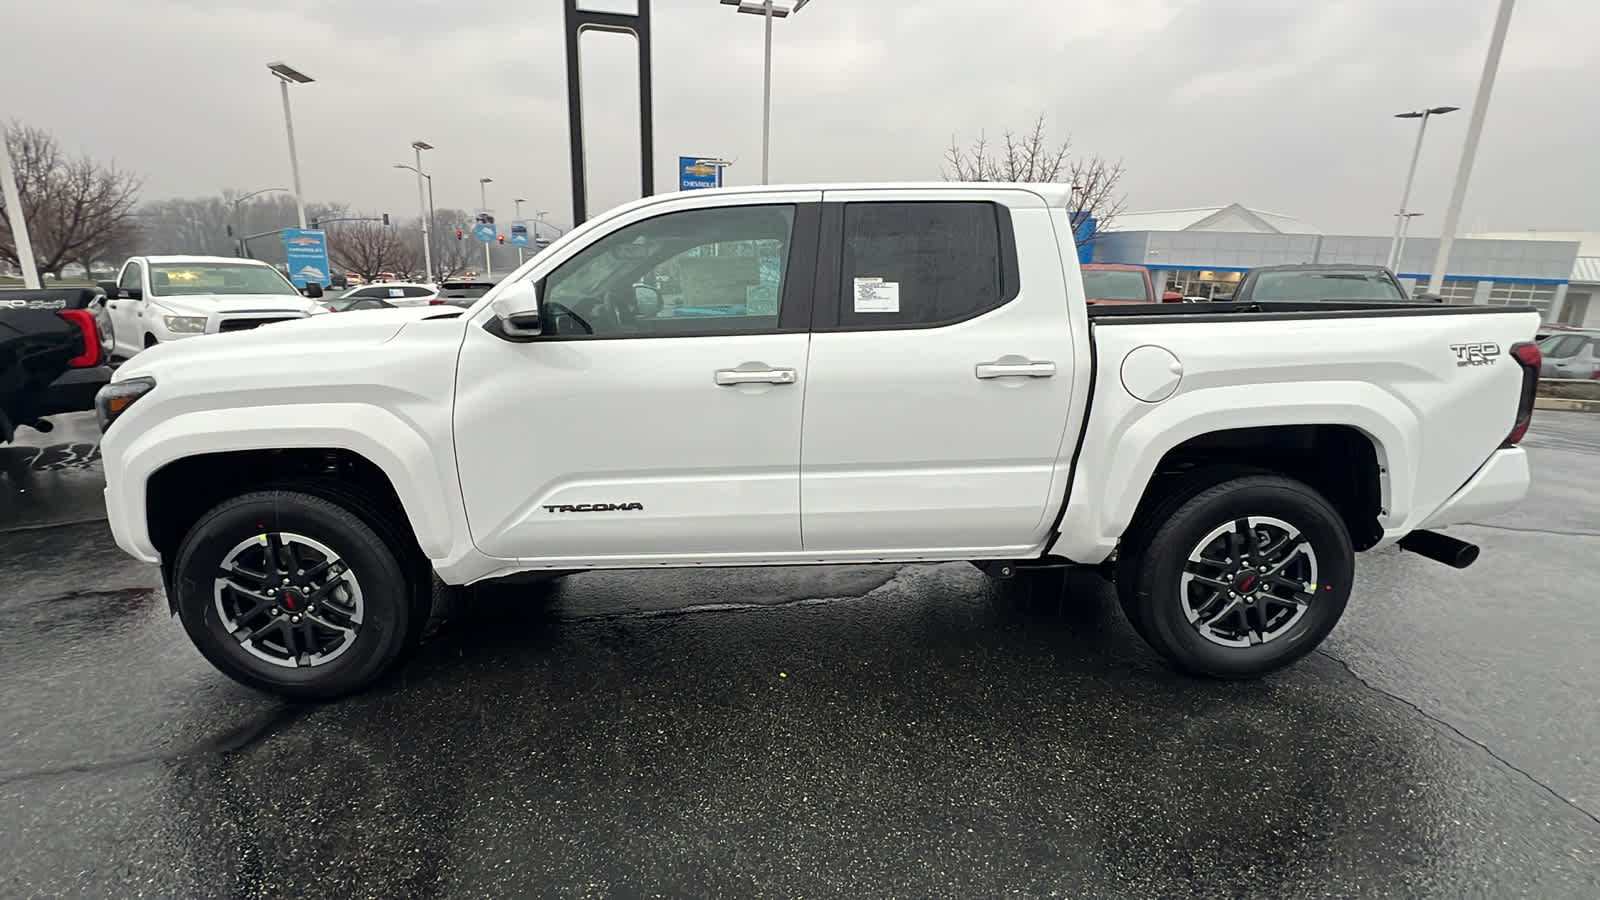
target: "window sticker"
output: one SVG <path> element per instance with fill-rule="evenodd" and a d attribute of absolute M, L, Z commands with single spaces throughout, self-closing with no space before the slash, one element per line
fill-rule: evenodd
<path fill-rule="evenodd" d="M 900 309 L 899 302 L 899 282 L 885 282 L 881 277 L 856 277 L 853 282 L 854 286 L 854 311 L 858 313 L 898 313 Z"/>

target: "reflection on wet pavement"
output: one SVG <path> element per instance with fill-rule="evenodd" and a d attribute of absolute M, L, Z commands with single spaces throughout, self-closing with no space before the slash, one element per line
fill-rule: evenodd
<path fill-rule="evenodd" d="M 1560 536 L 1477 528 L 1484 560 L 1462 573 L 1395 551 L 1364 557 L 1361 587 L 1327 651 L 1262 682 L 1207 682 L 1174 675 L 1130 633 L 1104 586 L 1080 573 L 992 582 L 967 565 L 583 574 L 552 586 L 474 590 L 450 626 L 373 692 L 335 705 L 293 706 L 239 688 L 210 669 L 168 615 L 154 568 L 126 562 L 97 523 L 0 535 L 0 641 L 0 676 L 8 707 L 0 737 L 0 895 L 315 896 L 990 896 L 1003 894 L 1112 897 L 1600 896 L 1600 826 L 1595 819 L 1597 688 L 1588 637 L 1600 623 L 1591 592 L 1572 587 L 1595 549 L 1596 511 L 1540 510 L 1596 489 L 1600 466 L 1543 487 L 1510 524 L 1559 523 Z M 1593 463 L 1593 452 L 1534 458 L 1540 466 Z"/>

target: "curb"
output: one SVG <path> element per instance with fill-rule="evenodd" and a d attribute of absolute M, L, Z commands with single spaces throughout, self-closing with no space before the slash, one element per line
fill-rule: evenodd
<path fill-rule="evenodd" d="M 1600 413 L 1600 400 L 1588 400 L 1540 396 L 1535 399 L 1534 408 L 1541 410 L 1556 410 Z"/>

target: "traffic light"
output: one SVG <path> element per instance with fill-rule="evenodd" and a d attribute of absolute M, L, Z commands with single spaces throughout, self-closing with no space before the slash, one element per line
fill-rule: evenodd
<path fill-rule="evenodd" d="M 505 236 L 502 234 L 497 237 L 498 243 L 502 245 L 505 243 Z"/>
<path fill-rule="evenodd" d="M 455 233 L 458 240 L 463 240 L 464 233 L 461 229 L 457 229 Z"/>
<path fill-rule="evenodd" d="M 389 214 L 385 213 L 381 216 L 382 220 L 382 224 L 385 226 L 390 226 L 390 218 Z"/>
<path fill-rule="evenodd" d="M 317 217 L 311 217 L 308 222 L 308 229 L 315 230 L 319 228 L 319 221 Z"/>

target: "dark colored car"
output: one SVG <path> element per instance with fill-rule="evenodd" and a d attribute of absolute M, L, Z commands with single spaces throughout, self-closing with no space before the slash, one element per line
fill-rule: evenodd
<path fill-rule="evenodd" d="M 1396 276 L 1384 266 L 1358 265 L 1324 265 L 1303 264 L 1260 267 L 1245 272 L 1230 300 L 1234 302 L 1294 302 L 1359 301 L 1401 303 L 1414 302 Z"/>
<path fill-rule="evenodd" d="M 30 426 L 42 431 L 50 430 L 47 416 L 93 409 L 96 392 L 111 379 L 105 335 L 110 327 L 103 311 L 104 293 L 92 288 L 59 289 L 0 289 L 0 443 L 10 442 L 19 426 Z"/>
<path fill-rule="evenodd" d="M 1179 293 L 1170 291 L 1162 293 L 1159 299 L 1148 268 L 1139 265 L 1104 263 L 1085 263 L 1081 267 L 1087 302 L 1092 305 L 1170 302 L 1181 302 L 1183 296 Z"/>
<path fill-rule="evenodd" d="M 469 307 L 497 284 L 493 281 L 468 279 L 466 280 L 446 280 L 439 285 L 439 299 L 450 306 Z"/>

